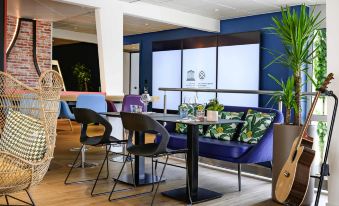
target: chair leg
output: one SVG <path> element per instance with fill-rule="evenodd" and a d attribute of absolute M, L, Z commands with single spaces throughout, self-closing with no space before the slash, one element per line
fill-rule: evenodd
<path fill-rule="evenodd" d="M 25 190 L 27 194 L 27 195 L 29 198 L 32 204 L 30 205 L 35 206 L 35 203 L 33 199 L 28 190 Z"/>
<path fill-rule="evenodd" d="M 108 145 L 110 146 L 108 148 L 106 144 L 106 157 L 107 155 L 106 162 L 106 173 L 107 171 L 106 175 L 106 179 L 110 178 L 109 177 L 109 165 L 108 156 L 112 145 Z"/>
<path fill-rule="evenodd" d="M 108 200 L 111 201 L 115 199 L 111 199 L 112 195 L 113 194 L 117 184 L 121 175 L 123 170 L 128 158 L 125 158 L 123 165 L 124 166 L 122 166 L 117 178 L 114 183 L 114 185 L 111 192 L 110 193 Z M 129 153 L 127 157 L 131 156 L 130 155 L 130 153 Z M 135 182 L 134 183 L 135 185 Z"/>
<path fill-rule="evenodd" d="M 70 119 L 68 119 L 71 131 L 73 132 L 73 128 L 72 123 Z"/>
<path fill-rule="evenodd" d="M 77 181 L 72 182 L 68 182 L 68 178 L 69 178 L 74 168 L 76 168 L 77 163 L 76 165 L 78 159 L 79 159 L 80 154 L 82 153 L 84 149 L 84 145 L 82 145 L 79 150 L 77 155 L 76 158 L 72 164 L 71 168 L 70 169 L 64 182 L 65 185 L 76 183 L 80 183 L 92 181 L 94 181 L 97 179 L 89 179 Z M 99 180 L 104 179 L 108 179 L 106 178 L 102 178 Z"/>
<path fill-rule="evenodd" d="M 95 182 L 92 188 L 91 195 L 92 196 L 96 196 L 106 194 L 106 192 L 102 193 L 98 193 L 94 194 L 94 191 L 98 181 L 103 168 L 105 164 L 106 161 L 107 163 L 107 174 L 106 179 L 108 179 L 109 175 L 108 161 L 108 157 L 109 151 L 111 147 L 111 144 L 107 149 L 107 145 L 106 148 L 106 152 L 105 157 L 100 169 L 95 181 Z"/>
<path fill-rule="evenodd" d="M 78 153 L 75 160 L 74 161 L 71 168 L 70 169 L 66 178 L 64 182 L 64 184 L 71 184 L 67 182 L 68 179 L 77 161 L 82 151 L 83 147 L 83 145 L 82 145 L 79 151 L 78 152 Z"/>
<path fill-rule="evenodd" d="M 238 191 L 241 191 L 241 165 L 242 164 L 238 163 Z"/>
<path fill-rule="evenodd" d="M 156 159 L 155 162 L 155 173 L 157 171 L 158 161 L 158 159 Z"/>
<path fill-rule="evenodd" d="M 6 204 L 9 205 L 8 196 L 6 195 L 5 194 Z"/>
<path fill-rule="evenodd" d="M 153 181 L 152 187 L 151 191 L 143 192 L 126 196 L 112 199 L 112 197 L 111 199 L 113 193 L 118 192 L 129 190 L 132 188 L 123 189 L 115 191 L 115 188 L 120 177 L 126 162 L 127 162 L 129 158 L 133 159 L 132 158 L 131 154 L 128 154 L 127 159 L 126 157 L 123 165 L 118 175 L 117 179 L 116 179 L 112 190 L 109 196 L 108 200 L 110 201 L 114 201 L 123 199 L 136 197 L 152 193 L 154 189 L 155 185 L 154 183 L 154 179 L 152 179 Z M 134 176 L 133 165 L 131 160 L 131 166 L 133 179 L 134 189 L 136 186 L 136 182 Z M 154 173 L 154 171 L 151 172 Z M 154 178 L 154 175 L 153 176 Z"/>
<path fill-rule="evenodd" d="M 161 175 L 159 181 L 158 181 L 156 189 L 153 195 L 152 202 L 151 201 L 151 206 L 153 206 L 153 205 L 155 198 L 156 195 L 160 184 L 164 173 L 165 169 L 166 168 L 169 156 L 167 155 L 166 159 L 165 164 L 161 173 Z"/>
<path fill-rule="evenodd" d="M 152 162 L 151 165 L 152 169 L 151 173 L 152 177 L 152 187 L 151 192 L 153 192 L 154 188 L 154 184 L 155 186 L 154 181 L 155 183 L 154 176 L 154 158 L 153 157 L 151 158 Z"/>
<path fill-rule="evenodd" d="M 11 205 L 9 203 L 9 199 L 8 199 L 9 197 L 15 200 L 25 204 L 25 205 L 34 206 L 35 206 L 35 203 L 28 190 L 26 188 L 25 191 L 30 201 L 31 202 L 29 202 L 22 200 L 10 195 L 5 195 L 6 203 L 7 205 Z"/>

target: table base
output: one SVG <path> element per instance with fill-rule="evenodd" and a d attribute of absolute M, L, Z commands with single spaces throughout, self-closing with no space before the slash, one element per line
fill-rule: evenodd
<path fill-rule="evenodd" d="M 221 193 L 219 193 L 209 190 L 202 188 L 198 188 L 198 194 L 194 197 L 192 197 L 192 203 L 195 204 L 219 198 L 223 196 Z M 189 203 L 188 196 L 186 192 L 186 187 L 182 188 L 180 188 L 168 191 L 162 192 L 163 195 L 183 202 Z"/>
<path fill-rule="evenodd" d="M 136 180 L 136 186 L 148 185 L 152 184 L 152 178 L 151 174 L 145 173 L 145 177 L 142 179 Z M 128 175 L 122 176 L 121 176 L 118 181 L 122 183 L 128 184 L 129 185 L 133 185 L 133 178 L 131 174 Z M 154 183 L 158 183 L 160 178 L 161 177 L 155 176 L 154 177 Z M 161 181 L 161 182 L 165 182 L 166 179 L 163 177 Z"/>

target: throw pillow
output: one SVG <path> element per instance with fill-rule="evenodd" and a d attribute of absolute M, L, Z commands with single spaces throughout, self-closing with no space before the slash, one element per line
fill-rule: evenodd
<path fill-rule="evenodd" d="M 210 125 L 205 135 L 207 137 L 209 137 L 221 140 L 231 140 L 236 132 L 237 126 L 237 124 L 233 123 L 231 124 L 226 124 Z M 234 120 L 241 120 L 242 116 L 243 116 L 244 112 L 223 112 L 225 111 L 219 113 L 219 115 L 221 119 Z"/>
<path fill-rule="evenodd" d="M 45 132 L 44 127 L 39 120 L 31 117 L 19 112 L 10 109 L 7 115 L 4 128 L 0 140 L 0 151 L 4 151 L 23 159 L 32 162 L 37 162 L 43 159 L 45 155 L 47 149 Z"/>
<path fill-rule="evenodd" d="M 238 138 L 238 141 L 246 142 L 247 143 L 254 144 L 258 143 L 265 133 L 267 129 L 271 124 L 275 116 L 275 113 L 265 113 L 249 109 L 246 116 L 245 121 L 241 130 L 240 134 Z"/>

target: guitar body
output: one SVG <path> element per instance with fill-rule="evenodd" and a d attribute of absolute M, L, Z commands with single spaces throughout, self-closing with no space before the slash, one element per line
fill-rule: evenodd
<path fill-rule="evenodd" d="M 292 150 L 284 166 L 281 171 L 277 182 L 275 191 L 276 199 L 281 203 L 289 205 L 295 205 L 299 206 L 303 201 L 308 188 L 309 181 L 311 168 L 312 163 L 315 155 L 315 151 L 308 147 L 301 146 L 296 150 Z M 294 142 L 292 148 L 295 148 L 298 143 L 298 137 Z"/>
<path fill-rule="evenodd" d="M 310 109 L 307 116 L 305 123 L 298 137 L 293 143 L 291 151 L 287 160 L 278 177 L 275 190 L 275 194 L 277 201 L 286 205 L 298 206 L 301 205 L 305 197 L 308 188 L 310 176 L 311 166 L 316 152 L 312 149 L 313 139 L 307 135 L 307 129 L 310 124 L 312 115 L 316 106 L 316 104 L 321 93 L 326 91 L 327 86 L 333 78 L 333 73 L 330 73 L 324 81 L 322 85 L 318 90 L 315 96 Z"/>

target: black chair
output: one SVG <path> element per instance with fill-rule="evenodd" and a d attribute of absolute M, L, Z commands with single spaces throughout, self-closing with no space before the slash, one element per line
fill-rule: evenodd
<path fill-rule="evenodd" d="M 109 201 L 132 197 L 140 196 L 146 194 L 152 193 L 154 189 L 154 167 L 153 165 L 154 159 L 162 156 L 166 156 L 165 163 L 161 173 L 160 178 L 156 187 L 152 200 L 151 205 L 153 205 L 154 201 L 156 195 L 166 167 L 168 160 L 169 155 L 183 153 L 181 154 L 185 154 L 185 160 L 187 153 L 187 149 L 175 150 L 171 150 L 167 148 L 167 145 L 170 137 L 168 131 L 161 124 L 150 117 L 149 116 L 137 113 L 131 113 L 121 112 L 121 116 L 123 127 L 129 132 L 127 146 L 128 157 L 131 158 L 131 155 L 135 155 L 152 158 L 152 187 L 151 191 L 122 197 L 113 199 L 112 198 L 113 193 L 119 191 L 115 191 L 116 186 L 118 182 L 125 165 L 128 158 L 126 158 L 115 182 L 111 192 L 109 196 Z M 133 145 L 133 138 L 134 134 L 136 135 L 145 133 L 146 132 L 154 132 L 158 133 L 162 137 L 160 142 L 156 143 L 150 143 L 139 145 Z M 188 187 L 189 185 L 188 180 L 187 176 L 189 176 L 186 169 L 186 183 Z M 191 196 L 189 200 L 192 205 Z M 134 183 L 135 188 L 135 180 L 133 179 Z M 187 160 L 186 162 L 186 168 L 187 166 Z M 132 174 L 133 178 L 134 178 L 134 175 Z"/>
<path fill-rule="evenodd" d="M 107 179 L 109 176 L 108 154 L 112 145 L 121 144 L 125 144 L 128 142 L 125 140 L 120 140 L 114 137 L 110 136 L 112 131 L 112 127 L 110 123 L 103 117 L 94 111 L 90 109 L 84 108 L 74 108 L 74 113 L 76 121 L 81 124 L 81 130 L 80 141 L 82 145 L 74 161 L 64 182 L 66 184 L 78 183 L 90 181 L 95 181 L 94 185 L 91 192 L 91 196 L 100 194 L 102 193 L 94 194 L 94 190 L 102 170 L 106 161 L 107 171 L 107 177 L 102 179 Z M 67 181 L 81 153 L 85 146 L 106 146 L 106 152 L 105 157 L 98 174 L 96 179 L 92 179 L 70 182 Z M 103 125 L 105 129 L 103 134 L 98 136 L 87 136 L 87 129 L 89 124 L 98 124 Z"/>

